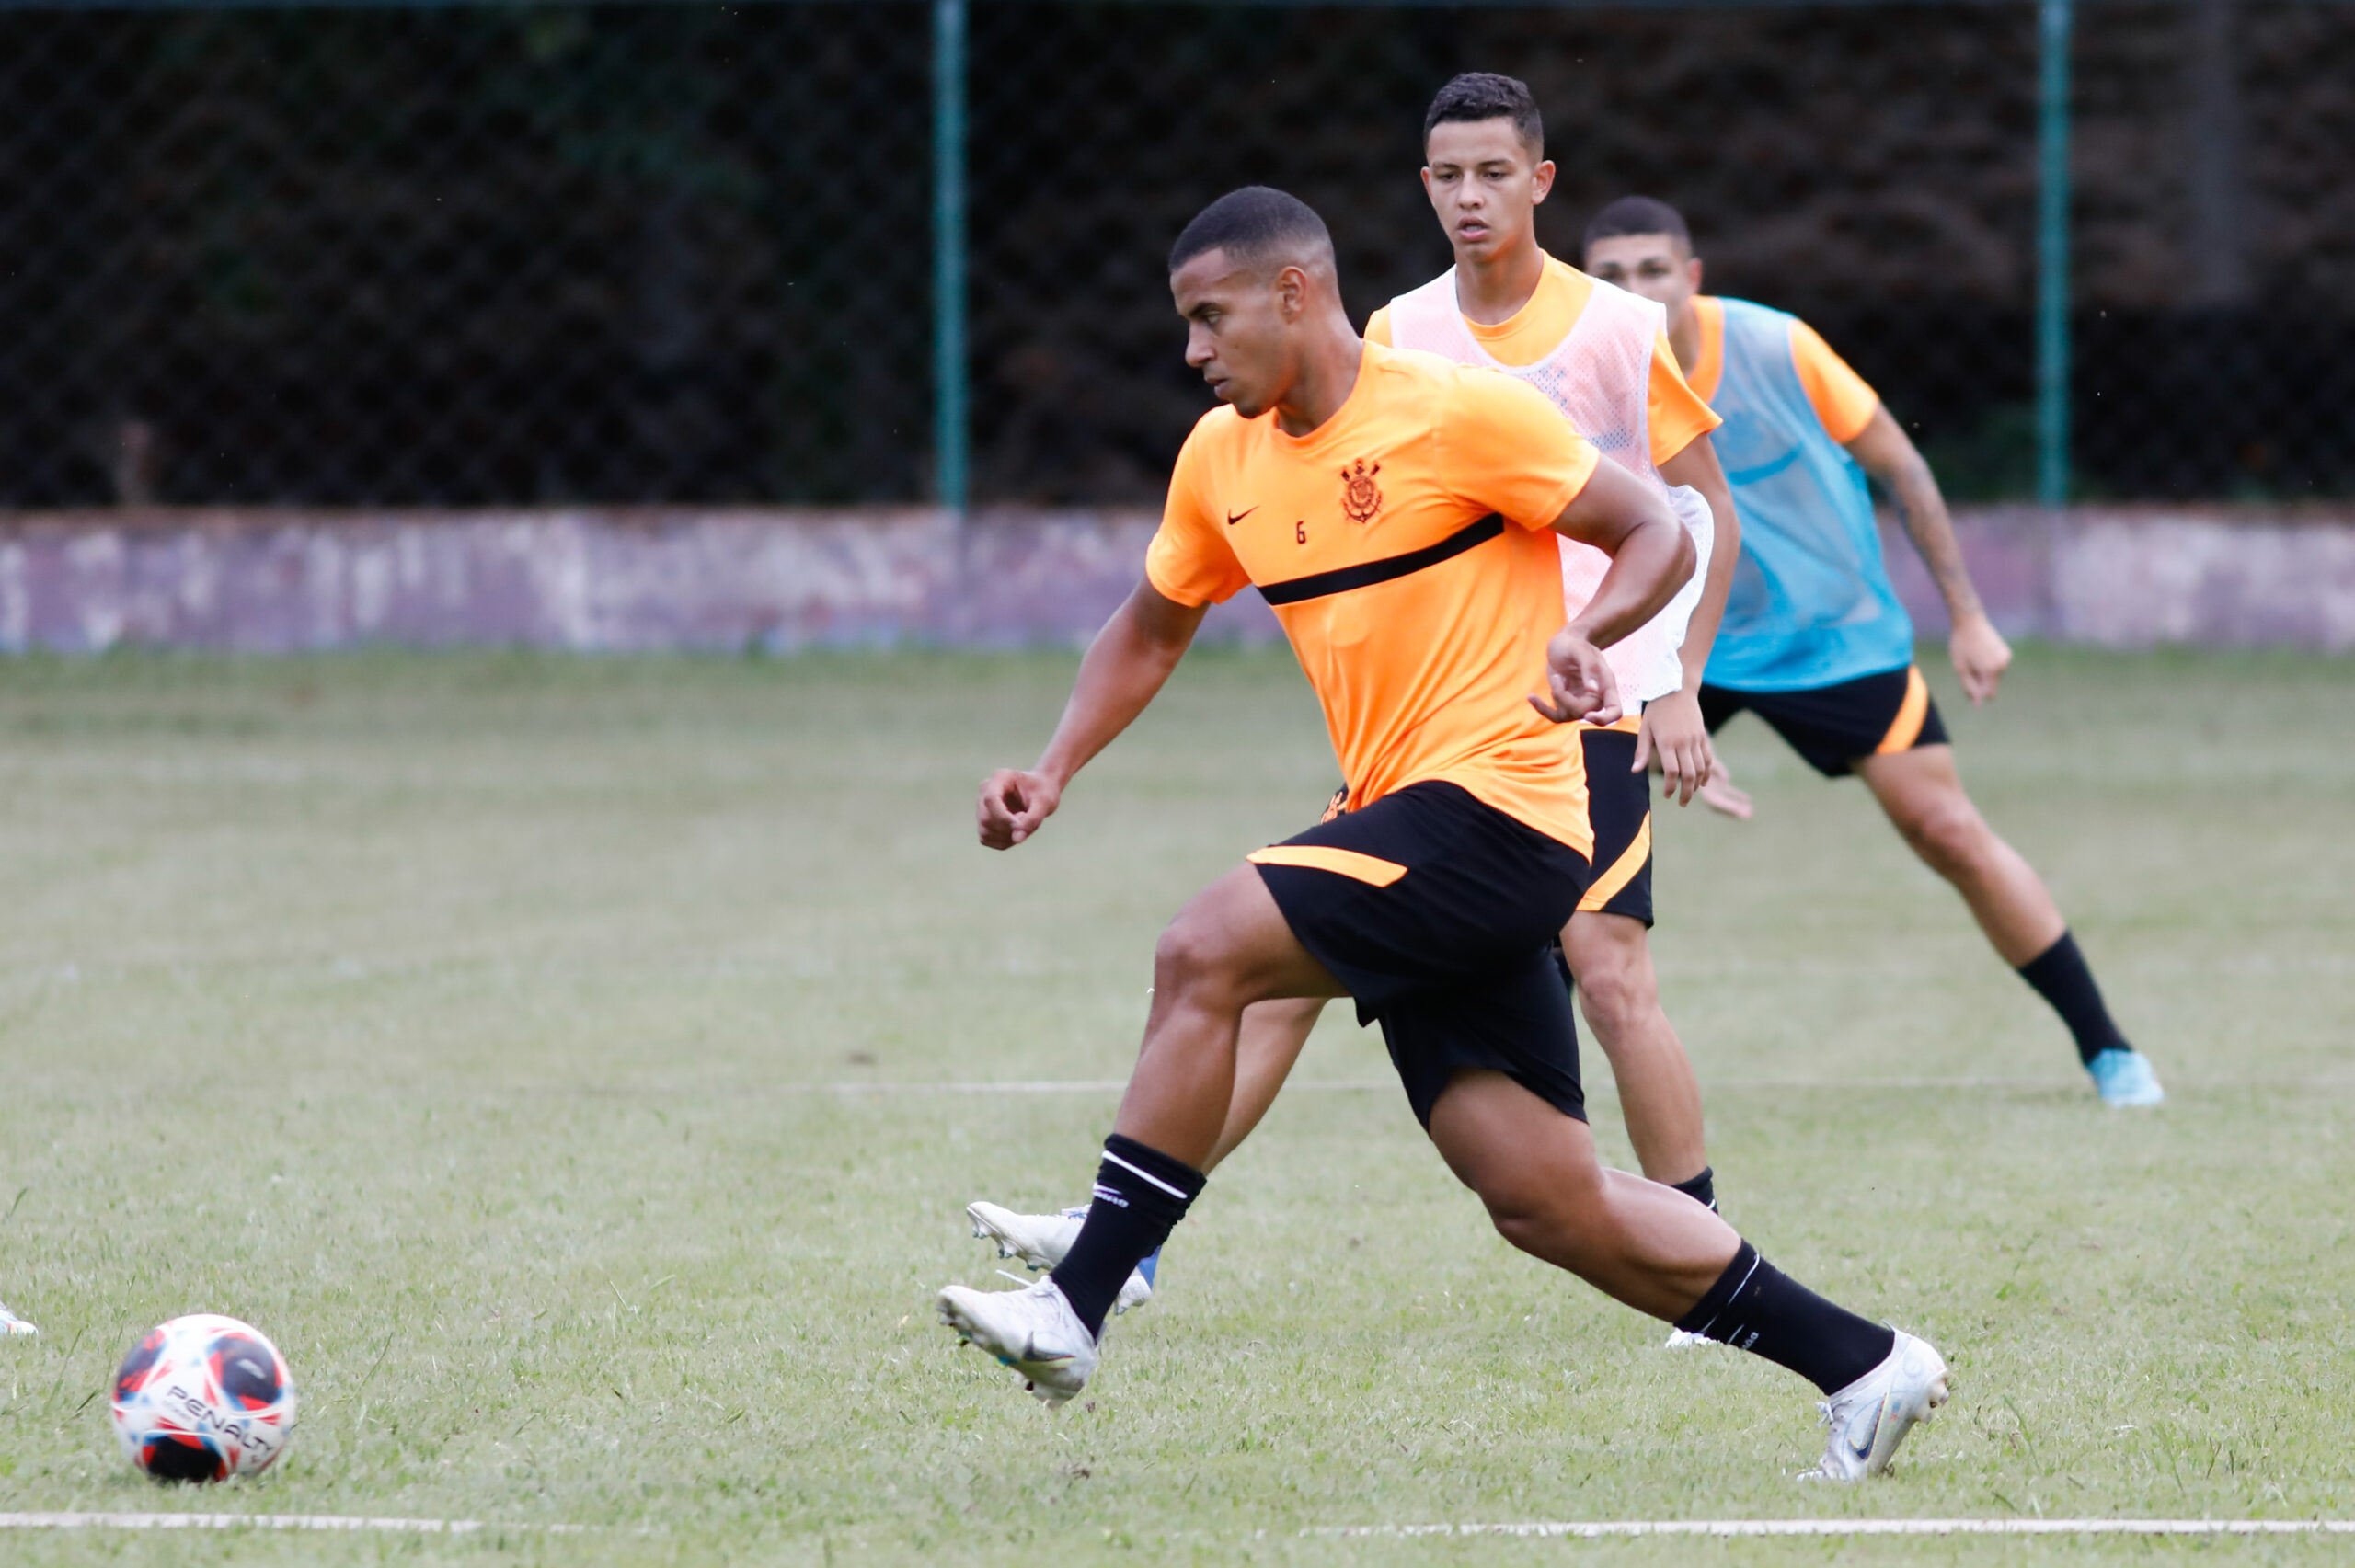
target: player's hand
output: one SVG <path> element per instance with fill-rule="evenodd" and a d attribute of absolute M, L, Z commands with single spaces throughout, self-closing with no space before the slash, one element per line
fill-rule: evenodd
<path fill-rule="evenodd" d="M 1712 776 L 1698 792 L 1704 804 L 1719 814 L 1740 820 L 1750 820 L 1753 814 L 1753 804 L 1747 793 L 1735 785 L 1728 770 L 1721 761 L 1716 761 Z"/>
<path fill-rule="evenodd" d="M 1664 795 L 1685 807 L 1706 784 L 1715 771 L 1716 759 L 1694 694 L 1682 690 L 1648 704 L 1643 712 L 1634 762 L 1634 772 L 1656 766 L 1664 781 Z"/>
<path fill-rule="evenodd" d="M 980 843 L 994 850 L 1005 850 L 1027 840 L 1060 806 L 1060 785 L 1040 773 L 1002 768 L 982 783 L 977 809 Z"/>
<path fill-rule="evenodd" d="M 1993 698 L 2013 658 L 2011 647 L 1982 613 L 1956 624 L 1949 637 L 1949 656 L 1965 693 L 1974 706 Z"/>
<path fill-rule="evenodd" d="M 1616 723 L 1623 712 L 1615 677 L 1602 650 L 1581 634 L 1567 626 L 1551 638 L 1547 651 L 1548 692 L 1544 695 L 1532 694 L 1528 700 L 1536 710 L 1557 724 L 1582 721 L 1600 726 Z"/>

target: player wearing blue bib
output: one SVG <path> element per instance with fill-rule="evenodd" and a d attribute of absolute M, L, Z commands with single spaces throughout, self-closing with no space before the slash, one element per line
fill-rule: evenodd
<path fill-rule="evenodd" d="M 1950 659 L 1974 705 L 1993 696 L 2012 656 L 1976 597 L 1931 470 L 1874 393 L 1803 321 L 1766 306 L 1700 295 L 1703 269 L 1682 216 L 1662 201 L 1630 196 L 1603 208 L 1585 232 L 1586 271 L 1667 307 L 1671 345 L 1693 387 L 1726 422 L 1713 438 L 1742 523 L 1741 555 L 1699 695 L 1711 731 L 1742 710 L 1756 713 L 1824 776 L 1859 775 L 1911 847 L 1961 894 L 1997 952 L 2054 1008 L 2072 1033 L 2103 1100 L 2115 1106 L 2155 1105 L 2165 1097 L 2153 1068 L 2120 1032 L 2066 924 L 2035 870 L 1986 825 L 1962 787 L 1946 732 L 1913 657 L 1913 629 L 1887 577 L 1867 475 L 1890 493 L 1950 612 Z M 1749 804 L 1736 790 L 1711 785 L 1712 804 L 1746 818 Z"/>

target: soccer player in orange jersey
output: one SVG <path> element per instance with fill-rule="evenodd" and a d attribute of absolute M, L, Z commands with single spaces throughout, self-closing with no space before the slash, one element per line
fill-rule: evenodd
<path fill-rule="evenodd" d="M 1664 611 L 1607 651 L 1627 710 L 1614 725 L 1577 727 L 1587 776 L 1595 875 L 1559 938 L 1588 1021 L 1612 1066 L 1628 1133 L 1642 1173 L 1715 1207 L 1714 1173 L 1706 1156 L 1701 1093 L 1683 1046 L 1661 1007 L 1648 941 L 1653 912 L 1648 760 L 1659 757 L 1671 797 L 1686 803 L 1716 765 L 1697 699 L 1703 672 L 1740 550 L 1740 528 L 1707 434 L 1719 421 L 1682 376 L 1667 337 L 1667 315 L 1656 303 L 1592 280 L 1544 251 L 1535 235 L 1536 209 L 1548 196 L 1556 169 L 1545 157 L 1543 119 L 1525 84 L 1508 76 L 1475 72 L 1447 82 L 1425 111 L 1423 184 L 1456 258 L 1450 271 L 1373 313 L 1366 340 L 1439 352 L 1456 361 L 1501 370 L 1542 392 L 1609 457 L 1650 486 L 1677 486 L 1699 516 L 1696 541 L 1706 566 Z M 1301 1053 L 1325 1003 L 1310 1001 L 1265 1002 L 1246 1013 L 1238 1052 L 1235 1098 L 1208 1168 L 1237 1148 L 1262 1118 Z M 969 1209 L 976 1232 L 1036 1267 L 1052 1266 L 1082 1211 L 1031 1216 L 979 1201 Z M 1565 543 L 1566 597 L 1570 612 L 1583 606 L 1603 557 Z M 1157 1259 L 1148 1259 L 1118 1304 L 1123 1309 L 1149 1297 Z"/>
<path fill-rule="evenodd" d="M 1425 111 L 1423 185 L 1455 256 L 1451 270 L 1373 314 L 1366 339 L 1439 352 L 1461 362 L 1502 370 L 1544 393 L 1615 462 L 1649 482 L 1690 488 L 1706 502 L 1706 567 L 1685 597 L 1608 652 L 1627 709 L 1615 724 L 1579 726 L 1595 842 L 1595 878 L 1560 934 L 1588 1022 L 1613 1069 L 1629 1136 L 1644 1174 L 1715 1207 L 1714 1174 L 1706 1161 L 1700 1091 L 1683 1046 L 1661 1007 L 1648 938 L 1653 914 L 1648 761 L 1660 759 L 1670 797 L 1687 803 L 1716 766 L 1697 695 L 1740 544 L 1734 507 L 1708 437 L 1718 419 L 1683 380 L 1667 338 L 1665 313 L 1548 255 L 1538 243 L 1534 219 L 1554 181 L 1539 109 L 1523 82 L 1477 72 L 1450 80 Z M 1235 1102 L 1217 1151 L 1223 1158 L 1257 1126 L 1304 1047 L 1322 1003 L 1269 1003 L 1246 1021 Z M 1592 586 L 1591 552 L 1566 546 L 1571 612 Z"/>
<path fill-rule="evenodd" d="M 1193 1201 L 1229 1112 L 1243 1011 L 1264 1000 L 1350 996 L 1383 1032 L 1412 1108 L 1455 1175 L 1479 1195 L 1506 1239 L 1639 1310 L 1791 1368 L 1827 1393 L 1833 1424 L 1822 1473 L 1854 1480 L 1884 1467 L 1904 1432 L 1947 1397 L 1946 1365 L 1926 1342 L 1867 1322 L 1782 1276 L 1711 1211 L 1669 1188 L 1600 1166 L 1584 1119 L 1573 1023 L 1553 940 L 1585 888 L 1592 843 L 1574 720 L 1618 717 L 1618 683 L 1602 650 L 1657 615 L 1694 571 L 1694 550 L 1664 497 L 1600 456 L 1543 396 L 1511 377 L 1361 341 L 1343 310 L 1328 234 L 1313 211 L 1283 193 L 1253 187 L 1221 199 L 1187 225 L 1169 257 L 1173 296 L 1189 326 L 1188 357 L 1224 405 L 1202 418 L 1179 455 L 1143 581 L 1090 647 L 1065 712 L 1037 766 L 992 773 L 976 804 L 982 843 L 1010 849 L 1040 829 L 1080 769 L 1143 712 L 1186 649 L 1211 603 L 1256 587 L 1275 610 L 1318 699 L 1350 792 L 1348 811 L 1248 858 L 1181 910 L 1159 941 L 1145 1036 L 1077 1238 L 1047 1279 L 1021 1291 L 942 1290 L 941 1317 L 1056 1404 L 1081 1391 L 1097 1365 L 1102 1323 L 1136 1263 L 1159 1247 Z M 1565 625 L 1558 534 L 1598 548 L 1611 562 L 1584 608 Z"/>
<path fill-rule="evenodd" d="M 1719 439 L 1745 531 L 1736 581 L 1699 695 L 1712 731 L 1742 710 L 1756 713 L 1824 776 L 1859 775 L 1909 845 L 1960 893 L 1994 949 L 2062 1018 L 2102 1100 L 2114 1106 L 2154 1106 L 2165 1097 L 2154 1067 L 2121 1034 L 2054 901 L 2031 865 L 1985 823 L 1963 789 L 1945 729 L 1913 659 L 1913 627 L 1887 577 L 1866 475 L 1887 488 L 1947 603 L 1952 625 L 1948 652 L 1965 692 L 1975 704 L 1993 697 L 2012 656 L 1975 594 L 1932 471 L 1872 390 L 1804 321 L 1746 301 L 1701 296 L 1702 269 L 1682 216 L 1664 202 L 1635 196 L 1606 206 L 1587 228 L 1588 269 L 1660 303 L 1670 312 L 1671 340 L 1694 386 L 1728 421 Z"/>

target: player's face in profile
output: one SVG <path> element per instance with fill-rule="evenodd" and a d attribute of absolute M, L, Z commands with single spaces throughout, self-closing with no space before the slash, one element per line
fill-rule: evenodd
<path fill-rule="evenodd" d="M 1688 254 L 1681 242 L 1667 235 L 1611 236 L 1594 241 L 1586 251 L 1585 270 L 1591 275 L 1665 305 L 1671 323 L 1679 319 L 1700 287 L 1702 268 L 1698 260 Z"/>
<path fill-rule="evenodd" d="M 1288 268 L 1267 273 L 1236 268 L 1221 248 L 1193 258 L 1171 276 L 1176 308 L 1189 324 L 1187 362 L 1200 372 L 1215 395 L 1246 418 L 1255 418 L 1272 406 L 1289 386 L 1292 352 L 1289 329 L 1297 314 L 1299 269 Z"/>
<path fill-rule="evenodd" d="M 1422 180 L 1438 219 L 1459 257 L 1481 261 L 1526 240 L 1533 229 L 1534 209 L 1549 193 L 1556 169 L 1525 143 L 1509 118 L 1444 123 L 1433 127 L 1428 139 Z"/>

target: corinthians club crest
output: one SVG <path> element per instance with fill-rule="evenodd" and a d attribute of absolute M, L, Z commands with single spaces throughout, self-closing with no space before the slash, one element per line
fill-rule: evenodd
<path fill-rule="evenodd" d="M 1382 504 L 1382 496 L 1373 477 L 1380 473 L 1381 464 L 1377 462 L 1370 467 L 1361 457 L 1352 466 L 1344 466 L 1340 472 L 1345 486 L 1342 505 L 1343 512 L 1351 522 L 1362 525 L 1369 523 L 1378 512 Z"/>

